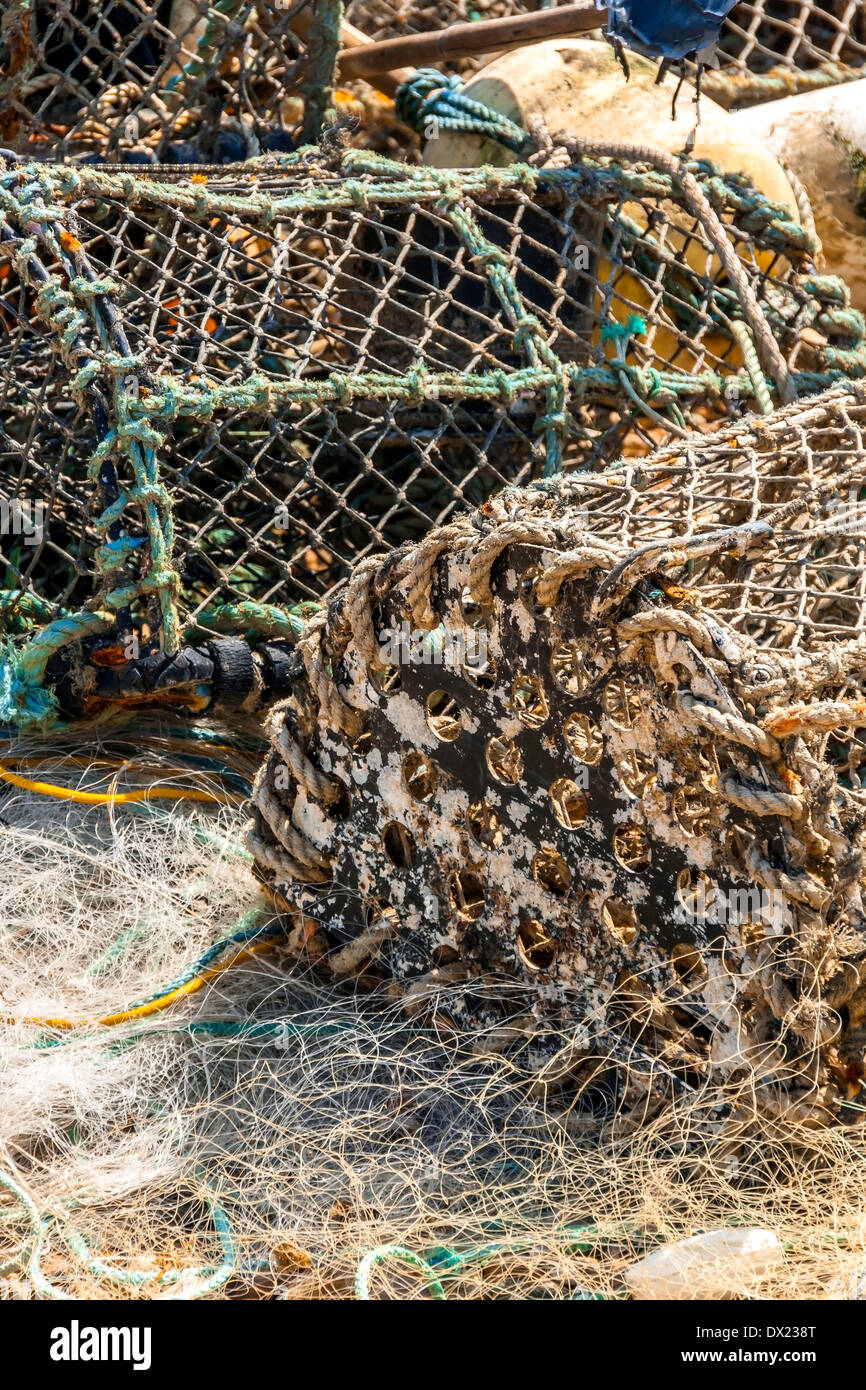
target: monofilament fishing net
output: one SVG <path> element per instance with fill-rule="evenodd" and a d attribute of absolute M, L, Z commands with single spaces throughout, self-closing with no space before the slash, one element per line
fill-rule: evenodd
<path fill-rule="evenodd" d="M 442 981 L 426 1000 L 389 1000 L 386 991 L 352 992 L 292 962 L 302 929 L 292 937 L 254 883 L 240 847 L 244 808 L 182 801 L 185 790 L 231 804 L 241 790 L 226 775 L 246 777 L 257 754 L 238 751 L 236 732 L 193 741 L 182 728 L 156 737 L 139 722 L 132 738 L 113 735 L 94 747 L 89 734 L 5 748 L 3 763 L 34 779 L 95 795 L 163 790 L 167 799 L 86 806 L 7 786 L 0 802 L 0 901 L 4 926 L 1 1049 L 4 1103 L 0 1112 L 0 1291 L 3 1297 L 220 1298 L 549 1298 L 622 1297 L 629 1265 L 660 1245 L 715 1226 L 758 1225 L 778 1232 L 788 1254 L 757 1288 L 744 1268 L 729 1292 L 744 1297 L 854 1297 L 864 1258 L 862 1187 L 850 1178 L 863 1158 L 861 1129 L 836 1125 L 817 1129 L 757 1116 L 751 1094 L 760 1066 L 720 1088 L 694 1079 L 657 1112 L 634 1099 L 666 1069 L 636 1037 L 624 1057 L 603 1057 L 576 1082 L 556 1062 L 531 1073 L 524 1050 L 498 1056 L 496 1029 L 455 1030 L 449 1022 L 468 986 Z M 238 928 L 272 949 L 239 960 Z M 191 992 L 207 958 L 209 970 L 231 965 Z M 563 1021 L 560 1052 L 573 1040 L 574 1028 Z M 187 988 L 172 1004 L 168 986 Z"/>

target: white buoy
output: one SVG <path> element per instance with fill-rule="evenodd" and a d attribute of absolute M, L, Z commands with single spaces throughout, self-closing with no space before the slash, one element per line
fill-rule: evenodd
<path fill-rule="evenodd" d="M 625 1275 L 626 1284 L 636 1300 L 720 1300 L 754 1286 L 769 1274 L 783 1259 L 784 1251 L 779 1238 L 771 1231 L 759 1228 L 726 1228 L 696 1235 L 657 1250 L 630 1268 Z"/>
<path fill-rule="evenodd" d="M 540 116 L 553 136 L 562 131 L 581 137 L 654 146 L 670 153 L 682 153 L 695 123 L 694 91 L 684 85 L 677 104 L 676 120 L 672 118 L 673 77 L 658 87 L 656 64 L 630 53 L 631 79 L 627 82 L 609 44 L 588 39 L 560 39 L 537 44 L 502 55 L 483 68 L 463 88 L 465 95 L 479 101 L 527 128 L 531 116 Z M 786 206 L 795 217 L 797 211 L 795 194 L 776 158 L 723 108 L 708 98 L 702 98 L 700 124 L 694 154 L 714 161 L 723 171 L 748 174 L 767 197 Z M 518 156 L 496 141 L 476 135 L 441 131 L 425 145 L 424 162 L 435 167 L 476 167 L 485 163 L 500 166 L 514 162 Z"/>
<path fill-rule="evenodd" d="M 844 278 L 851 289 L 852 304 L 866 312 L 866 77 L 853 82 L 753 107 L 734 114 L 730 119 L 752 140 L 763 142 L 769 152 L 784 162 L 801 181 L 811 201 L 827 270 Z"/>

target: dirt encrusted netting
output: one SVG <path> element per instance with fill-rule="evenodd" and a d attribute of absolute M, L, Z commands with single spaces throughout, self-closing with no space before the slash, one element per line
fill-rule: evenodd
<path fill-rule="evenodd" d="M 860 1091 L 866 1045 L 866 950 L 862 898 L 866 804 L 862 787 L 866 618 L 863 590 L 866 392 L 837 388 L 823 397 L 703 439 L 692 437 L 639 462 L 505 494 L 393 556 L 365 561 L 327 613 L 311 622 L 299 647 L 294 693 L 270 718 L 272 751 L 256 780 L 256 817 L 248 842 L 263 872 L 317 924 L 305 949 L 326 958 L 335 977 L 390 978 L 406 1001 L 427 1001 L 444 983 L 467 982 L 455 1019 L 463 1027 L 482 1026 L 560 1076 L 583 1076 L 635 1039 L 661 1064 L 653 1085 L 631 1094 L 635 1105 L 657 1107 L 676 1083 L 737 1077 L 760 1058 L 759 1109 L 820 1122 L 857 1119 L 844 1106 Z M 428 634 L 427 654 L 409 649 L 409 634 Z M 571 1042 L 560 1052 L 563 1018 L 572 1019 Z M 546 1020 L 553 1028 L 549 1051 L 538 1031 Z"/>

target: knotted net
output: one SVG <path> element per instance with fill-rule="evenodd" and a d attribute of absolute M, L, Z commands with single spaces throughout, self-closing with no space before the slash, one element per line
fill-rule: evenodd
<path fill-rule="evenodd" d="M 115 658 L 78 661 L 81 642 L 127 655 L 173 654 L 194 635 L 255 632 L 290 640 L 306 612 L 373 551 L 408 541 L 509 484 L 643 452 L 684 432 L 863 371 L 864 327 L 841 281 L 816 273 L 812 232 L 741 179 L 640 151 L 630 163 L 575 151 L 566 168 L 466 172 L 414 170 L 353 152 L 336 168 L 299 155 L 293 172 L 168 181 L 95 169 L 13 167 L 2 175 L 2 451 L 7 513 L 4 613 L 16 646 L 4 717 L 43 718 L 58 710 L 43 686 L 63 687 L 63 707 L 97 713 L 107 701 L 150 693 L 107 667 Z M 178 700 L 201 710 L 206 673 L 166 676 Z"/>
<path fill-rule="evenodd" d="M 307 139 L 317 136 L 324 112 L 333 106 L 333 60 L 338 44 L 339 4 L 310 5 L 309 0 L 215 0 L 112 0 L 108 5 L 88 0 L 9 0 L 0 27 L 0 142 L 31 158 L 138 164 L 228 164 L 267 152 L 291 151 L 301 134 Z"/>

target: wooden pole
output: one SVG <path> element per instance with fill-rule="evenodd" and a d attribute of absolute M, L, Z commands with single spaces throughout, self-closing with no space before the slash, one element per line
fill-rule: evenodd
<path fill-rule="evenodd" d="M 446 61 L 503 51 L 553 38 L 578 35 L 603 26 L 607 20 L 607 11 L 596 7 L 592 0 L 511 17 L 452 25 L 437 32 L 397 37 L 376 42 L 358 43 L 354 34 L 338 58 L 341 79 L 378 77 L 387 73 L 396 76 L 395 69 L 404 67 L 409 70 Z"/>

